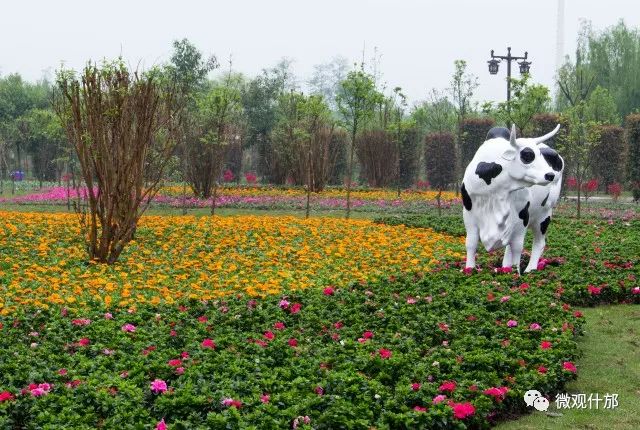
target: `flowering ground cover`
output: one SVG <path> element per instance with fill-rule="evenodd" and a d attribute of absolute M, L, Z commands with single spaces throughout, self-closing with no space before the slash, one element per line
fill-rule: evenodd
<path fill-rule="evenodd" d="M 617 302 L 640 303 L 640 222 L 633 220 L 553 220 L 542 270 L 525 276 L 493 268 L 501 259 L 498 254 L 482 254 L 480 271 L 462 272 L 463 228 L 459 216 L 389 217 L 377 222 L 260 217 L 217 218 L 213 225 L 208 217 L 146 217 L 122 264 L 108 269 L 83 263 L 84 254 L 71 215 L 18 214 L 5 212 L 1 214 L 0 298 L 12 293 L 0 321 L 0 387 L 0 427 L 5 428 L 193 428 L 299 428 L 312 429 L 361 428 L 485 428 L 506 417 L 526 411 L 522 396 L 531 387 L 549 395 L 580 375 L 578 339 L 584 328 L 584 316 L 573 306 Z M 275 270 L 263 272 L 275 266 L 290 273 L 274 285 Z M 235 281 L 212 289 L 221 275 Z M 621 397 L 620 402 L 635 403 L 634 397 Z M 234 272 L 222 268 L 235 263 Z"/>
<path fill-rule="evenodd" d="M 0 314 L 7 314 L 26 304 L 42 307 L 55 304 L 78 307 L 94 304 L 104 308 L 134 306 L 146 303 L 156 304 L 188 298 L 209 300 L 233 293 L 242 292 L 252 297 L 280 293 L 285 289 L 294 290 L 378 279 L 393 274 L 428 271 L 442 259 L 460 258 L 459 247 L 463 240 L 430 231 L 381 225 L 365 220 L 352 220 L 311 218 L 241 216 L 235 217 L 144 217 L 136 233 L 137 241 L 129 245 L 119 264 L 112 266 L 86 264 L 84 245 L 75 215 L 0 212 Z"/>
<path fill-rule="evenodd" d="M 228 186 L 219 188 L 216 206 L 226 208 L 283 209 L 303 209 L 306 204 L 306 194 L 303 188 L 285 188 L 261 186 Z M 379 189 L 357 189 L 352 192 L 352 208 L 363 211 L 398 210 L 414 212 L 437 206 L 437 192 L 422 190 L 403 190 L 399 198 L 396 191 Z M 62 187 L 50 187 L 21 195 L 1 197 L 0 203 L 6 203 L 30 205 L 36 204 L 45 205 L 66 205 L 68 197 L 75 199 L 79 191 Z M 190 192 L 184 200 L 182 194 L 182 186 L 163 187 L 153 201 L 155 207 L 169 207 L 206 208 L 211 206 L 211 200 L 194 197 Z M 337 188 L 329 188 L 321 192 L 312 194 L 310 203 L 313 210 L 346 209 L 346 190 Z M 459 200 L 453 192 L 444 192 L 441 197 L 441 205 L 446 208 L 456 204 Z M 80 195 L 84 196 L 87 191 L 80 189 Z"/>

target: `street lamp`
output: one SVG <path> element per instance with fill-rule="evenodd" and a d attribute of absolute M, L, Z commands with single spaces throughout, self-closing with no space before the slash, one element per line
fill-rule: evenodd
<path fill-rule="evenodd" d="M 489 73 L 493 75 L 498 74 L 499 64 L 501 60 L 507 60 L 507 102 L 510 102 L 511 90 L 510 80 L 511 78 L 511 61 L 522 60 L 524 61 L 518 63 L 520 72 L 521 74 L 525 74 L 529 73 L 531 62 L 526 61 L 529 53 L 525 52 L 524 57 L 512 56 L 511 53 L 511 47 L 508 47 L 508 52 L 506 56 L 494 55 L 494 50 L 491 50 L 491 59 L 488 61 Z"/>

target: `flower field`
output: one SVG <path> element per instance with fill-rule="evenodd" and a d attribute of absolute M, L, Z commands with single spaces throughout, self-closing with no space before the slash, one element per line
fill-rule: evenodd
<path fill-rule="evenodd" d="M 0 212 L 0 286 L 3 305 L 0 321 L 0 401 L 0 428 L 60 428 L 221 429 L 234 428 L 361 429 L 484 428 L 526 409 L 521 397 L 531 387 L 550 395 L 580 375 L 579 340 L 585 318 L 573 306 L 615 302 L 640 303 L 640 222 L 633 220 L 581 221 L 558 218 L 552 223 L 542 272 L 522 276 L 494 268 L 501 255 L 482 253 L 480 270 L 468 275 L 461 271 L 464 247 L 462 222 L 458 216 L 390 217 L 373 222 L 269 217 L 145 217 L 122 261 L 111 269 L 85 263 L 74 215 Z M 636 402 L 636 398 L 621 398 L 620 402 Z"/>
<path fill-rule="evenodd" d="M 306 194 L 302 188 L 283 188 L 263 186 L 228 186 L 219 188 L 216 203 L 217 207 L 271 209 L 303 209 L 306 204 Z M 363 211 L 398 209 L 409 211 L 423 210 L 436 205 L 437 192 L 422 190 L 403 190 L 399 198 L 395 190 L 371 189 L 356 189 L 351 192 L 352 207 Z M 72 189 L 68 191 L 65 187 L 51 187 L 41 190 L 33 190 L 22 195 L 0 198 L 0 203 L 65 205 L 69 194 L 72 199 L 77 197 L 77 191 Z M 153 201 L 154 206 L 165 207 L 205 208 L 211 206 L 211 200 L 194 197 L 190 192 L 183 199 L 181 186 L 168 186 L 162 188 Z M 315 210 L 346 209 L 346 190 L 336 188 L 329 188 L 319 193 L 313 193 L 311 197 L 311 207 Z M 454 192 L 442 192 L 442 207 L 450 207 L 459 201 Z M 84 196 L 86 191 L 80 189 L 80 195 Z"/>
<path fill-rule="evenodd" d="M 129 251 L 116 266 L 86 264 L 84 248 L 76 215 L 0 212 L 0 276 L 3 280 L 0 297 L 0 314 L 8 314 L 22 306 L 34 305 L 40 307 L 56 304 L 82 308 L 90 304 L 105 308 L 135 306 L 145 303 L 172 303 L 181 299 L 213 299 L 240 292 L 252 297 L 281 293 L 284 289 L 291 290 L 375 280 L 385 275 L 428 271 L 443 259 L 459 259 L 462 240 L 434 232 L 374 224 L 370 221 L 313 218 L 307 221 L 291 217 L 262 217 L 254 216 L 222 217 L 145 217 L 137 231 L 137 241 L 127 247 Z"/>

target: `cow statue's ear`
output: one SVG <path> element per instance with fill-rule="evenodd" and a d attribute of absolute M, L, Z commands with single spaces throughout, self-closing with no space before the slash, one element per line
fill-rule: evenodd
<path fill-rule="evenodd" d="M 514 160 L 517 153 L 517 150 L 513 148 L 509 148 L 503 153 L 501 157 L 506 160 L 510 161 Z"/>

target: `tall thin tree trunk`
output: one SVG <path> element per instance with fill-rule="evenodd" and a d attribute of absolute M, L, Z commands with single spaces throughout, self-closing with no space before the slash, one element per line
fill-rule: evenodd
<path fill-rule="evenodd" d="M 357 130 L 357 121 L 354 120 L 350 149 L 348 168 L 347 177 L 347 204 L 346 219 L 350 218 L 351 203 L 350 199 L 351 189 L 351 185 L 353 173 L 353 163 L 355 148 L 355 141 Z"/>
<path fill-rule="evenodd" d="M 217 180 L 214 180 L 213 183 L 211 209 L 211 216 L 214 216 L 215 214 L 216 203 L 217 193 Z"/>
<path fill-rule="evenodd" d="M 312 167 L 311 163 L 312 159 L 311 146 L 311 142 L 309 141 L 308 151 L 307 170 L 307 192 L 306 211 L 305 218 L 308 219 L 310 214 L 310 200 L 312 184 Z"/>

